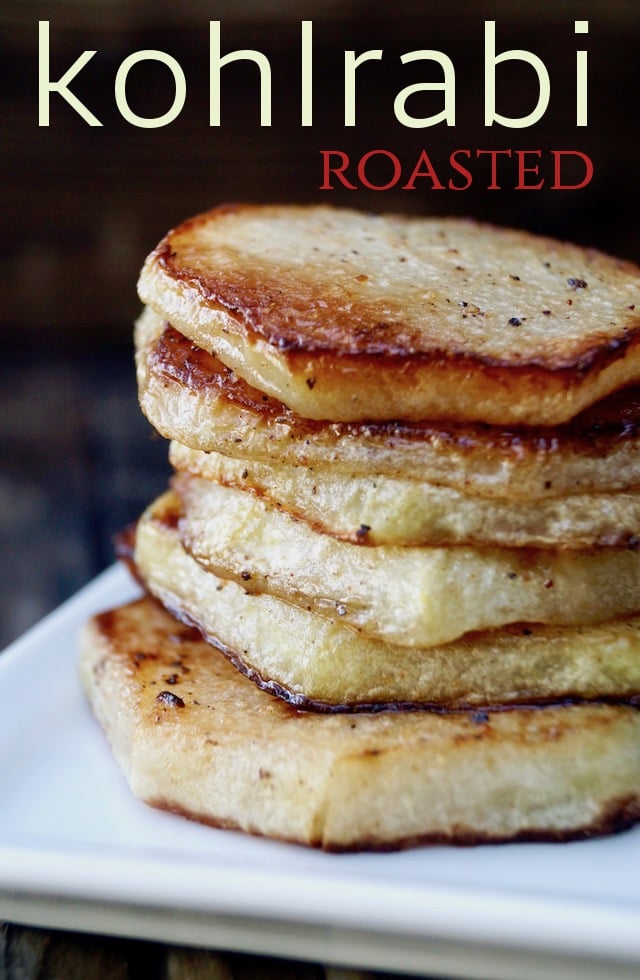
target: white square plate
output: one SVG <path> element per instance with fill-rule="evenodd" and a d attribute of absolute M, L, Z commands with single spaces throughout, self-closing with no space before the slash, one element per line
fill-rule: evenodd
<path fill-rule="evenodd" d="M 82 696 L 75 670 L 77 628 L 87 616 L 136 596 L 136 590 L 123 568 L 111 568 L 0 656 L 0 917 L 13 921 L 359 965 L 364 967 L 455 976 L 508 978 L 633 977 L 640 975 L 640 829 L 606 839 L 559 845 L 529 844 L 459 848 L 433 847 L 391 854 L 332 855 L 204 827 L 146 807 L 131 795 Z"/>

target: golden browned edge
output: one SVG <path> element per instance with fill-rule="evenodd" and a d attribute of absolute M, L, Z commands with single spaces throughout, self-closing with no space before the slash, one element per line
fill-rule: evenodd
<path fill-rule="evenodd" d="M 480 423 L 401 422 L 395 421 L 365 423 L 317 421 L 302 418 L 277 400 L 256 390 L 213 356 L 168 324 L 148 354 L 151 369 L 191 390 L 215 389 L 217 396 L 257 415 L 268 423 L 285 422 L 294 430 L 297 438 L 302 439 L 317 431 L 330 430 L 334 437 L 383 438 L 442 443 L 454 446 L 460 451 L 469 452 L 479 449 L 531 454 L 550 453 L 572 450 L 588 455 L 600 456 L 609 451 L 613 443 L 636 438 L 640 435 L 640 385 L 630 386 L 617 391 L 584 410 L 569 422 L 556 426 L 503 426 Z"/>
<path fill-rule="evenodd" d="M 435 346 L 420 351 L 420 337 L 407 336 L 402 344 L 397 341 L 398 323 L 391 331 L 387 322 L 380 322 L 377 308 L 366 301 L 350 303 L 348 311 L 333 311 L 330 323 L 325 316 L 315 321 L 323 326 L 321 336 L 313 337 L 313 318 L 306 318 L 305 330 L 299 329 L 288 308 L 278 314 L 279 282 L 245 277 L 240 281 L 218 270 L 215 279 L 183 263 L 177 250 L 177 239 L 225 215 L 260 209 L 255 205 L 223 205 L 190 219 L 168 233 L 150 255 L 148 260 L 174 281 L 188 283 L 210 309 L 222 311 L 233 319 L 239 333 L 252 347 L 259 338 L 274 347 L 293 375 L 308 373 L 310 358 L 318 376 L 328 376 L 345 368 L 351 376 L 355 368 L 364 385 L 377 384 L 384 375 L 409 386 L 436 373 L 458 378 L 463 371 L 468 381 L 476 375 L 482 378 L 478 391 L 486 390 L 486 381 L 496 387 L 536 393 L 541 387 L 559 392 L 576 391 L 590 384 L 592 376 L 625 356 L 640 344 L 640 316 L 633 313 L 617 335 L 598 342 L 586 337 L 582 344 L 575 343 L 570 354 L 541 355 L 524 362 Z M 543 248 L 554 250 L 560 245 L 576 248 L 547 238 L 468 220 L 468 223 L 509 240 L 534 239 Z M 299 284 L 299 305 L 307 310 L 323 310 L 326 304 L 321 285 Z M 640 276 L 640 267 L 589 248 L 583 250 L 589 261 L 601 260 L 636 279 Z M 354 330 L 354 322 L 363 322 L 363 329 Z M 408 222 L 413 218 L 395 215 L 397 219 Z"/>
<path fill-rule="evenodd" d="M 542 372 L 566 371 L 584 373 L 610 363 L 640 340 L 640 315 L 631 316 L 623 334 L 599 344 L 587 340 L 569 357 L 540 355 L 527 365 L 517 364 L 510 360 L 437 348 L 422 350 L 392 342 L 387 323 L 380 322 L 377 307 L 365 301 L 350 305 L 348 311 L 332 311 L 331 323 L 325 318 L 309 318 L 304 330 L 299 329 L 293 316 L 278 316 L 279 287 L 277 282 L 233 276 L 226 278 L 222 270 L 216 270 L 215 279 L 183 264 L 177 248 L 177 239 L 230 214 L 262 211 L 262 206 L 247 204 L 226 204 L 192 217 L 167 233 L 150 255 L 150 260 L 174 280 L 185 282 L 198 290 L 203 300 L 210 308 L 223 310 L 236 321 L 241 332 L 250 342 L 259 337 L 275 347 L 293 366 L 299 357 L 307 359 L 308 354 L 346 357 L 385 359 L 425 358 L 444 364 L 452 359 L 456 364 L 483 369 L 502 368 L 528 373 L 531 367 Z M 464 218 L 464 223 L 510 242 L 534 240 L 541 250 L 557 251 L 558 245 L 582 252 L 590 262 L 599 260 L 634 278 L 640 277 L 640 268 L 631 262 L 549 238 Z M 325 309 L 323 288 L 300 284 L 300 305 L 307 309 Z M 391 215 L 396 220 L 409 224 L 416 219 L 406 215 Z M 400 322 L 391 334 L 392 338 L 401 330 L 406 333 L 405 325 Z M 366 322 L 366 329 L 354 330 L 354 323 Z M 447 219 L 456 224 L 462 219 Z M 287 297 L 286 310 L 290 309 Z"/>
<path fill-rule="evenodd" d="M 556 830 L 528 828 L 507 836 L 495 835 L 477 832 L 463 826 L 453 827 L 450 834 L 435 834 L 415 835 L 384 842 L 373 836 L 360 839 L 353 846 L 328 845 L 319 840 L 311 841 L 309 846 L 320 847 L 330 851 L 345 852 L 366 850 L 375 851 L 394 851 L 424 845 L 443 844 L 461 846 L 471 846 L 490 843 L 547 842 L 560 843 L 623 832 L 640 820 L 640 797 L 630 794 L 609 802 L 592 822 L 572 829 Z M 233 820 L 213 818 L 190 810 L 166 798 L 157 797 L 144 800 L 147 804 L 215 828 L 237 830 L 257 836 L 267 836 L 255 829 L 242 827 Z M 116 609 L 110 609 L 93 617 L 93 623 L 111 648 L 118 649 L 119 629 Z M 133 667 L 138 668 L 149 659 L 156 661 L 160 657 L 152 652 L 139 651 L 132 654 Z M 489 710 L 481 712 L 458 712 L 468 714 L 473 724 L 484 724 L 489 721 Z M 283 704 L 280 710 L 296 715 L 300 714 L 301 708 Z M 182 638 L 192 641 L 198 639 L 199 630 L 190 629 Z M 152 601 L 161 608 L 154 598 L 144 597 L 128 604 L 134 606 Z M 546 710 L 544 705 L 520 706 L 519 710 Z M 268 835 L 287 843 L 301 844 L 294 838 Z M 173 696 L 175 705 L 184 706 L 183 699 Z M 100 661 L 94 668 L 99 671 L 103 668 Z M 413 710 L 405 705 L 402 710 Z"/>

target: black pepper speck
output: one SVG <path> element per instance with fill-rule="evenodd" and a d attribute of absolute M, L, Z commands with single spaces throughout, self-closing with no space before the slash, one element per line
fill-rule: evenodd
<path fill-rule="evenodd" d="M 185 704 L 183 700 L 172 692 L 168 691 L 160 691 L 155 699 L 158 703 L 173 707 L 180 708 L 184 708 Z"/>

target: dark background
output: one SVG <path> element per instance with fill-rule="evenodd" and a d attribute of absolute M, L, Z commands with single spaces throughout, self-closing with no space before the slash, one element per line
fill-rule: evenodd
<path fill-rule="evenodd" d="M 256 0 L 214 3 L 118 0 L 4 0 L 0 14 L 2 240 L 0 418 L 3 453 L 0 474 L 0 643 L 8 641 L 112 561 L 112 533 L 133 519 L 167 481 L 166 444 L 154 436 L 136 406 L 130 327 L 139 309 L 134 283 L 143 258 L 165 231 L 183 218 L 222 201 L 322 201 L 380 210 L 466 214 L 578 241 L 639 260 L 637 183 L 640 7 L 638 0 L 568 2 L 511 0 L 376 3 L 344 2 L 261 3 Z M 580 149 L 591 156 L 596 173 L 589 187 L 580 191 L 514 191 L 514 168 L 503 167 L 504 190 L 488 191 L 486 164 L 468 192 L 434 191 L 422 180 L 415 191 L 321 191 L 321 149 L 343 149 L 355 157 L 375 148 L 391 149 L 410 169 L 424 147 L 447 182 L 449 152 L 458 148 Z M 486 19 L 497 20 L 497 51 L 525 47 L 542 57 L 551 75 L 551 104 L 542 121 L 526 130 L 483 127 L 483 26 Z M 181 116 L 167 127 L 144 131 L 121 120 L 112 94 L 116 70 L 128 53 L 155 47 L 177 58 L 187 77 L 187 101 Z M 456 65 L 457 116 L 455 129 L 441 125 L 421 130 L 403 128 L 393 117 L 393 98 L 411 82 L 442 79 L 436 65 L 401 66 L 399 55 L 420 48 L 444 50 Z M 208 128 L 208 20 L 221 19 L 223 52 L 254 47 L 269 56 L 273 75 L 273 123 L 269 129 L 259 127 L 257 69 L 250 64 L 222 69 L 222 127 Z M 57 79 L 86 48 L 98 52 L 70 87 L 104 123 L 92 129 L 59 97 L 52 94 L 50 127 L 38 128 L 38 21 L 50 20 L 52 79 Z M 167 69 L 148 63 L 131 71 L 127 90 L 131 108 L 143 116 L 164 112 L 174 96 Z M 513 64 L 498 68 L 498 111 L 514 115 L 530 112 L 536 91 L 531 68 Z M 359 69 L 357 126 L 346 130 L 343 123 L 343 50 L 383 48 L 384 57 Z M 314 20 L 314 126 L 300 127 L 300 20 Z M 575 127 L 575 51 L 589 50 L 589 127 Z M 436 112 L 443 106 L 441 93 L 408 104 L 415 114 Z M 574 35 L 574 19 L 590 20 L 588 36 Z"/>

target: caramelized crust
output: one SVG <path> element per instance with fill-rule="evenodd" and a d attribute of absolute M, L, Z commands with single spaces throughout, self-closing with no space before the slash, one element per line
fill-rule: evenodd
<path fill-rule="evenodd" d="M 637 267 L 578 247 L 522 233 L 451 219 L 413 219 L 318 207 L 224 207 L 193 218 L 168 234 L 146 261 L 139 283 L 140 297 L 204 349 L 213 352 L 259 390 L 276 397 L 303 417 L 341 421 L 377 419 L 486 421 L 492 424 L 559 424 L 622 385 L 640 379 L 640 277 Z"/>
<path fill-rule="evenodd" d="M 504 427 L 473 423 L 396 422 L 342 423 L 314 422 L 296 415 L 280 402 L 254 389 L 233 372 L 147 309 L 137 324 L 138 383 L 142 408 L 162 434 L 196 450 L 215 451 L 233 457 L 315 467 L 351 476 L 375 476 L 380 474 L 453 487 L 467 494 L 536 501 L 570 493 L 628 490 L 640 484 L 640 387 L 631 387 L 615 393 L 586 410 L 570 422 L 558 427 Z"/>
<path fill-rule="evenodd" d="M 150 367 L 194 391 L 211 388 L 231 402 L 269 419 L 284 419 L 297 427 L 301 434 L 315 432 L 330 426 L 337 433 L 389 435 L 401 433 L 410 438 L 436 440 L 467 445 L 482 443 L 488 449 L 518 447 L 519 451 L 537 452 L 573 447 L 584 453 L 599 454 L 606 452 L 611 442 L 640 436 L 640 385 L 629 386 L 614 392 L 581 412 L 573 419 L 558 426 L 516 426 L 510 427 L 477 423 L 437 423 L 432 420 L 401 423 L 394 421 L 380 421 L 361 424 L 322 422 L 298 417 L 281 402 L 255 389 L 213 355 L 202 349 L 168 324 L 148 355 Z"/>

